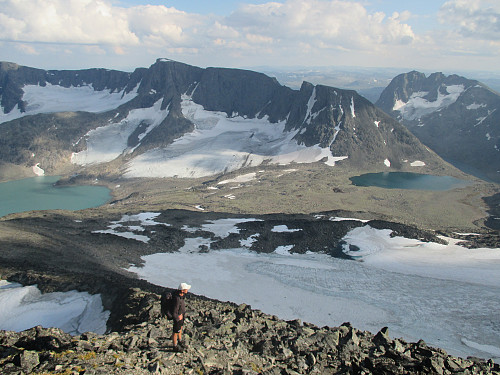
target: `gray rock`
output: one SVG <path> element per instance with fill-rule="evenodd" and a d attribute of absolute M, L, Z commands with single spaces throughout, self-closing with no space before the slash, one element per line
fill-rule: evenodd
<path fill-rule="evenodd" d="M 139 84 L 137 97 L 111 111 L 97 114 L 93 113 L 79 112 L 69 118 L 55 114 L 37 114 L 9 121 L 0 127 L 0 138 L 2 142 L 0 149 L 0 161 L 21 167 L 30 162 L 32 153 L 36 153 L 37 160 L 46 172 L 54 174 L 72 167 L 66 155 L 84 150 L 86 146 L 84 135 L 94 129 L 125 118 L 132 109 L 151 108 L 155 102 L 162 100 L 162 109 L 169 107 L 169 114 L 163 122 L 145 135 L 146 121 L 140 121 L 127 140 L 127 146 L 134 149 L 133 155 L 139 155 L 149 150 L 169 145 L 177 138 L 194 129 L 193 123 L 184 116 L 181 109 L 181 95 L 188 93 L 194 102 L 203 106 L 206 110 L 224 112 L 229 117 L 236 115 L 248 118 L 267 117 L 271 123 L 285 121 L 285 132 L 298 131 L 294 138 L 298 143 L 307 146 L 329 147 L 335 156 L 349 156 L 345 163 L 358 167 L 371 167 L 374 163 L 381 164 L 388 158 L 394 168 L 403 167 L 402 160 L 423 160 L 429 166 L 445 167 L 445 163 L 430 152 L 402 125 L 354 91 L 341 89 L 304 82 L 300 90 L 293 90 L 279 84 L 277 80 L 260 73 L 236 69 L 212 68 L 204 69 L 173 61 L 158 60 L 147 69 L 140 68 L 131 73 L 94 69 L 78 71 L 48 71 L 20 66 L 9 63 L 1 63 L 0 76 L 0 88 L 1 108 L 7 113 L 17 107 L 22 112 L 26 112 L 26 104 L 23 100 L 23 86 L 32 84 L 43 86 L 50 84 L 64 87 L 90 85 L 96 90 L 107 90 L 128 93 Z M 158 311 L 143 310 L 144 314 L 153 317 Z M 121 168 L 116 168 L 112 174 L 121 173 Z M 121 164 L 121 159 L 117 157 L 116 162 Z M 312 98 L 315 104 L 309 107 Z"/>
<path fill-rule="evenodd" d="M 389 336 L 388 329 L 387 327 L 383 327 L 374 337 L 372 341 L 377 345 L 381 345 L 382 346 L 387 347 L 391 346 L 393 342 L 392 341 Z"/>
<path fill-rule="evenodd" d="M 27 373 L 31 373 L 35 367 L 39 365 L 40 361 L 39 357 L 39 353 L 35 351 L 26 350 L 19 354 L 19 364 L 23 371 Z"/>
<path fill-rule="evenodd" d="M 348 322 L 337 328 L 320 328 L 297 321 L 286 322 L 246 307 L 193 297 L 189 298 L 184 338 L 189 338 L 189 349 L 181 353 L 173 353 L 169 337 L 172 329 L 170 322 L 155 318 L 127 328 L 122 331 L 101 335 L 87 333 L 79 336 L 68 337 L 57 330 L 38 327 L 22 332 L 10 332 L 0 331 L 0 346 L 2 353 L 0 360 L 0 374 L 17 374 L 35 372 L 43 373 L 60 372 L 66 369 L 77 372 L 84 368 L 87 374 L 202 374 L 321 374 L 338 373 L 349 374 L 494 374 L 500 372 L 500 366 L 490 361 L 474 359 L 467 360 L 449 356 L 442 350 L 430 347 L 423 341 L 407 344 L 401 340 L 390 340 L 386 328 L 375 334 L 355 329 Z M 128 301 L 150 301 L 142 304 L 130 304 L 122 311 L 123 315 L 132 314 L 136 308 L 150 311 L 159 302 L 158 298 L 147 298 L 147 294 L 154 297 L 154 293 L 136 289 L 129 289 Z M 237 319 L 239 325 L 249 328 L 237 333 L 228 334 L 227 326 L 233 323 Z M 31 349 L 20 349 L 19 343 L 31 345 Z"/>

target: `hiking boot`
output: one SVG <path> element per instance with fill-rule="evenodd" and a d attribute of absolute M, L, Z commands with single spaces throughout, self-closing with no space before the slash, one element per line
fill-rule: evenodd
<path fill-rule="evenodd" d="M 173 352 L 181 353 L 184 352 L 184 348 L 182 347 L 179 344 L 175 346 L 173 348 Z"/>

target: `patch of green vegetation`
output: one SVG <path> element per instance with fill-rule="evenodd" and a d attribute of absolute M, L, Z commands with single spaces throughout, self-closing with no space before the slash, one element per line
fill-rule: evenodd
<path fill-rule="evenodd" d="M 92 351 L 89 352 L 85 354 L 82 354 L 77 357 L 80 359 L 86 361 L 97 358 L 96 357 L 96 353 Z"/>

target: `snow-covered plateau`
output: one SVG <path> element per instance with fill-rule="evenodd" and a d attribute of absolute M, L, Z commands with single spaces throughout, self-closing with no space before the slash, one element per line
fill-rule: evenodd
<path fill-rule="evenodd" d="M 358 246 L 360 251 L 348 253 L 358 260 L 337 259 L 325 254 L 310 253 L 301 255 L 293 253 L 293 245 L 279 247 L 272 254 L 258 254 L 248 249 L 256 236 L 240 241 L 241 248 L 200 252 L 199 248 L 202 244 L 209 248 L 212 240 L 205 238 L 188 238 L 178 252 L 155 254 L 143 257 L 144 266 L 129 269 L 145 280 L 161 286 L 175 287 L 181 280 L 193 285 L 192 292 L 225 301 L 250 304 L 255 308 L 284 319 L 300 319 L 320 325 L 336 326 L 348 321 L 358 328 L 376 332 L 387 325 L 392 335 L 410 341 L 424 340 L 430 344 L 443 348 L 453 355 L 500 359 L 500 249 L 466 249 L 451 242 L 447 245 L 428 243 L 398 237 L 390 238 L 390 230 L 377 230 L 367 226 L 352 230 L 344 238 L 347 244 Z M 200 227 L 184 227 L 186 231 L 193 232 L 199 229 L 210 231 L 221 238 L 237 231 L 238 218 L 211 221 Z M 287 226 L 276 226 L 275 231 L 288 232 Z"/>
<path fill-rule="evenodd" d="M 71 334 L 78 334 L 91 331 L 98 333 L 104 333 L 106 329 L 106 322 L 109 317 L 109 312 L 103 310 L 102 302 L 100 295 L 91 295 L 85 292 L 70 291 L 65 293 L 59 292 L 41 294 L 37 286 L 25 286 L 0 280 L 0 329 L 4 330 L 21 331 L 39 325 L 46 327 L 57 327 Z"/>
<path fill-rule="evenodd" d="M 129 93 L 119 92 L 111 92 L 108 90 L 97 91 L 91 85 L 75 87 L 64 87 L 48 83 L 44 86 L 34 85 L 27 85 L 22 88 L 24 93 L 22 99 L 26 104 L 25 112 L 21 112 L 17 106 L 8 113 L 4 113 L 3 108 L 0 111 L 0 123 L 13 120 L 28 115 L 72 111 L 83 111 L 97 113 L 104 112 L 116 108 L 120 105 L 125 103 L 137 96 L 137 87 Z"/>

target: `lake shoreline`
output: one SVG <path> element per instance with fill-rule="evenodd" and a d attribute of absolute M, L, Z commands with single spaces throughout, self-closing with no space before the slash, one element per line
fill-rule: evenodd
<path fill-rule="evenodd" d="M 174 179 L 140 180 L 98 179 L 99 183 L 112 188 L 113 200 L 100 207 L 76 211 L 53 210 L 12 214 L 0 219 L 0 240 L 3 263 L 0 272 L 2 277 L 26 285 L 39 284 L 44 291 L 75 289 L 102 294 L 104 305 L 113 312 L 108 325 L 119 330 L 123 317 L 119 305 L 133 287 L 157 292 L 159 287 L 138 279 L 125 269 L 132 264 L 138 266 L 143 264 L 142 256 L 182 245 L 187 237 L 168 227 L 154 228 L 164 237 L 146 244 L 128 239 L 93 232 L 105 230 L 111 222 L 120 221 L 123 216 L 149 211 L 163 213 L 170 223 L 189 219 L 194 225 L 225 217 L 264 216 L 282 221 L 286 216 L 292 221 L 316 214 L 321 215 L 327 214 L 364 220 L 385 219 L 394 216 L 412 220 L 393 220 L 394 228 L 418 228 L 426 231 L 426 226 L 412 225 L 424 221 L 430 211 L 416 212 L 412 207 L 425 206 L 426 199 L 435 211 L 454 202 L 463 202 L 458 205 L 452 205 L 439 230 L 429 230 L 433 235 L 444 234 L 468 241 L 471 247 L 484 246 L 499 248 L 498 233 L 487 229 L 482 223 L 469 220 L 475 215 L 479 218 L 486 213 L 474 207 L 488 193 L 494 192 L 494 186 L 483 184 L 447 193 L 388 192 L 377 188 L 357 188 L 345 181 L 348 174 L 325 174 L 325 169 L 297 166 L 310 177 L 321 175 L 322 179 L 298 179 L 292 168 L 273 168 L 264 174 L 255 169 L 257 178 L 248 182 L 219 183 L 236 178 L 238 173 L 209 180 L 186 180 Z M 454 210 L 460 211 L 463 207 L 471 207 L 457 225 L 453 224 Z M 95 181 L 96 176 L 80 176 L 78 183 Z M 387 211 L 383 206 L 383 202 L 396 201 Z M 330 194 L 322 201 L 318 201 L 318 196 L 326 192 Z M 397 205 L 403 214 L 392 215 Z M 282 191 L 290 191 L 290 195 L 281 195 Z M 237 199 L 226 198 L 232 193 Z M 269 242 L 268 247 L 273 248 L 275 243 Z M 322 202 L 319 206 L 310 202 Z M 272 212 L 279 209 L 285 213 Z M 338 210 L 327 210 L 334 207 Z"/>
<path fill-rule="evenodd" d="M 51 210 L 56 209 L 73 211 L 102 206 L 112 200 L 111 191 L 109 188 L 103 185 L 59 185 L 60 176 L 36 176 L 38 177 L 27 178 L 0 183 L 0 195 L 2 195 L 2 205 L 0 208 L 0 217 L 21 212 L 26 212 L 42 210 Z"/>

